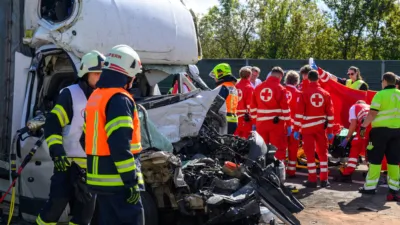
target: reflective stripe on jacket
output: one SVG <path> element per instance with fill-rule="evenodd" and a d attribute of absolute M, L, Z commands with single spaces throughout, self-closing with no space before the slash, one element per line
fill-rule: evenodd
<path fill-rule="evenodd" d="M 98 88 L 93 93 L 89 99 L 86 107 L 84 128 L 85 134 L 85 148 L 87 156 L 87 184 L 96 192 L 114 192 L 133 185 L 139 190 L 144 189 L 144 184 L 143 177 L 140 171 L 140 164 L 137 156 L 135 161 L 134 155 L 138 156 L 142 149 L 141 145 L 140 128 L 140 123 L 137 111 L 136 106 L 132 97 L 124 88 Z M 133 118 L 129 116 L 119 116 L 107 122 L 106 110 L 110 99 L 117 94 L 122 94 L 131 100 L 134 106 L 133 113 Z M 123 158 L 118 157 L 118 152 L 111 153 L 108 141 L 109 137 L 120 128 L 129 128 L 133 130 L 130 142 L 130 154 L 128 149 L 121 149 L 121 153 L 128 151 Z M 121 137 L 122 139 L 127 137 Z"/>
<path fill-rule="evenodd" d="M 229 93 L 226 99 L 226 104 L 227 114 L 226 119 L 227 117 L 227 122 L 231 122 L 236 123 L 238 122 L 237 112 L 238 98 L 238 92 L 235 86 L 232 82 L 225 82 L 218 86 L 225 86 L 229 91 Z"/>

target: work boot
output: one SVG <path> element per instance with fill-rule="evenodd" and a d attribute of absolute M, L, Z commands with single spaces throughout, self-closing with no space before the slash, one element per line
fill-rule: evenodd
<path fill-rule="evenodd" d="M 387 195 L 387 201 L 393 201 L 400 202 L 400 196 L 398 192 L 399 191 L 395 191 L 390 189 Z"/>
<path fill-rule="evenodd" d="M 306 180 L 307 181 L 303 181 L 303 186 L 307 187 L 308 188 L 317 188 L 317 182 L 313 182 Z"/>
<path fill-rule="evenodd" d="M 330 184 L 328 180 L 324 180 L 326 181 L 321 181 L 320 184 L 321 187 L 330 187 Z"/>
<path fill-rule="evenodd" d="M 359 193 L 372 195 L 376 193 L 376 189 L 368 190 L 364 189 L 364 187 L 360 187 L 359 189 Z"/>

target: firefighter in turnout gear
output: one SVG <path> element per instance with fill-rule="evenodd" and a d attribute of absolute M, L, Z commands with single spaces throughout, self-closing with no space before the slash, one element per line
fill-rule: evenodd
<path fill-rule="evenodd" d="M 303 89 L 302 93 L 299 98 L 294 120 L 294 138 L 298 140 L 302 134 L 303 147 L 307 158 L 308 176 L 308 180 L 304 182 L 305 187 L 317 188 L 317 179 L 315 157 L 315 151 L 317 151 L 320 163 L 320 175 L 321 187 L 325 187 L 329 186 L 328 177 L 328 139 L 330 140 L 334 137 L 332 130 L 334 118 L 332 101 L 329 93 L 322 89 L 318 83 L 318 72 L 312 69 L 308 74 L 308 79 L 310 82 L 307 87 Z M 328 131 L 328 138 L 326 134 L 325 129 Z"/>
<path fill-rule="evenodd" d="M 226 107 L 227 113 L 226 117 L 228 124 L 228 134 L 234 134 L 238 124 L 237 110 L 238 100 L 239 102 L 238 92 L 235 86 L 237 81 L 237 80 L 232 74 L 230 65 L 226 63 L 221 63 L 214 67 L 212 72 L 216 82 L 216 86 L 221 87 L 219 95 L 226 100 Z"/>
<path fill-rule="evenodd" d="M 250 81 L 250 77 L 252 73 L 251 69 L 244 67 L 239 72 L 241 79 L 236 85 L 238 92 L 238 105 L 237 110 L 238 122 L 238 126 L 235 132 L 235 135 L 239 136 L 246 139 L 248 138 L 252 130 L 252 123 L 250 113 L 250 107 L 253 95 L 254 88 L 252 86 Z"/>
<path fill-rule="evenodd" d="M 274 156 L 279 160 L 285 161 L 286 155 L 286 150 L 288 146 L 287 139 L 285 136 L 290 136 L 292 131 L 291 127 L 290 112 L 287 99 L 287 91 L 280 83 L 284 73 L 280 67 L 275 67 L 271 70 L 271 74 L 267 79 L 255 88 L 253 95 L 253 100 L 251 106 L 251 115 L 253 120 L 255 120 L 256 130 L 263 138 L 266 144 L 270 144 L 276 146 L 277 150 Z"/>
<path fill-rule="evenodd" d="M 369 144 L 367 148 L 367 156 L 369 163 L 369 168 L 364 186 L 359 191 L 366 194 L 375 194 L 379 179 L 381 170 L 381 161 L 385 155 L 387 160 L 388 182 L 389 191 L 387 195 L 387 201 L 400 201 L 399 188 L 399 180 L 400 138 L 400 90 L 395 88 L 396 81 L 396 77 L 392 72 L 388 72 L 383 75 L 382 82 L 382 86 L 383 90 L 379 91 L 374 97 L 371 104 L 369 112 L 366 119 L 362 124 L 360 130 L 360 135 L 363 137 L 366 133 L 367 127 L 371 124 L 372 128 L 370 132 Z"/>
<path fill-rule="evenodd" d="M 359 100 L 350 108 L 349 113 L 349 123 L 350 121 L 349 131 L 347 136 L 340 145 L 340 147 L 345 148 L 351 139 L 351 147 L 346 167 L 342 167 L 339 169 L 340 175 L 338 178 L 339 181 L 346 182 L 351 182 L 351 175 L 355 170 L 357 166 L 359 156 L 365 154 L 365 150 L 368 144 L 369 138 L 369 133 L 371 128 L 369 125 L 365 133 L 365 137 L 361 137 L 359 132 L 357 132 L 356 136 L 352 137 L 354 132 L 359 131 L 362 123 L 365 119 L 370 110 L 370 106 L 363 100 Z"/>
<path fill-rule="evenodd" d="M 144 182 L 140 167 L 139 155 L 142 149 L 141 145 L 140 124 L 136 105 L 131 95 L 128 91 L 132 86 L 133 81 L 136 75 L 141 72 L 141 62 L 137 53 L 130 47 L 126 45 L 117 45 L 110 50 L 106 57 L 100 78 L 97 84 L 97 88 L 89 99 L 85 111 L 84 140 L 87 157 L 87 183 L 90 190 L 97 195 L 97 201 L 99 209 L 99 223 L 103 225 L 116 224 L 137 225 L 143 223 L 143 208 L 140 196 L 140 191 L 144 191 Z"/>
<path fill-rule="evenodd" d="M 95 199 L 93 196 L 86 201 L 77 201 L 75 180 L 78 180 L 74 169 L 77 164 L 82 168 L 86 168 L 86 154 L 79 142 L 82 134 L 82 129 L 84 121 L 83 112 L 89 97 L 93 91 L 100 76 L 102 64 L 105 58 L 102 54 L 96 51 L 92 51 L 83 56 L 78 74 L 79 79 L 76 83 L 61 90 L 55 106 L 47 116 L 45 127 L 44 126 L 46 140 L 54 165 L 54 173 L 51 180 L 49 199 L 41 210 L 36 220 L 37 224 L 43 225 L 48 224 L 56 224 L 68 203 L 74 202 L 72 209 L 72 217 L 69 224 L 89 224 L 93 215 L 95 203 Z M 74 167 L 70 166 L 74 161 Z M 78 193 L 83 191 L 78 189 Z"/>
<path fill-rule="evenodd" d="M 287 97 L 291 114 L 291 119 L 292 125 L 294 124 L 294 120 L 297 104 L 297 100 L 299 97 L 301 93 L 296 87 L 298 85 L 299 81 L 299 74 L 293 70 L 289 71 L 288 71 L 285 78 L 285 82 L 287 91 Z M 297 140 L 292 136 L 294 135 L 290 135 L 288 138 L 288 158 L 287 173 L 288 177 L 295 177 L 297 158 L 297 154 L 299 147 L 299 140 Z"/>

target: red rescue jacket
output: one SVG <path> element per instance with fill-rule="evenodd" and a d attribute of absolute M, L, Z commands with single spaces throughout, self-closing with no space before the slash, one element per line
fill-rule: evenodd
<path fill-rule="evenodd" d="M 280 79 L 276 77 L 271 76 L 265 81 L 258 85 L 255 89 L 253 94 L 253 98 L 251 106 L 251 113 L 252 119 L 256 120 L 256 126 L 264 129 L 268 131 L 273 130 L 278 126 L 291 126 L 290 111 L 286 95 L 287 95 L 287 91 L 280 83 Z M 273 122 L 276 117 L 279 118 L 279 122 L 275 124 Z"/>
<path fill-rule="evenodd" d="M 307 134 L 311 133 L 320 132 L 325 129 L 325 124 L 327 121 L 327 130 L 330 134 L 332 131 L 334 119 L 334 114 L 332 101 L 329 93 L 322 88 L 318 83 L 314 82 L 310 82 L 300 95 L 297 105 L 296 110 L 294 121 L 295 121 L 294 131 L 298 131 L 301 130 L 301 132 Z"/>

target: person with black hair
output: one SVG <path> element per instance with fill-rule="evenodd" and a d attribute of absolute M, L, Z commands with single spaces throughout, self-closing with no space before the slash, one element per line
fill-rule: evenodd
<path fill-rule="evenodd" d="M 284 75 L 283 70 L 279 67 L 272 68 L 270 77 L 255 88 L 253 95 L 253 100 L 251 106 L 251 114 L 256 126 L 256 130 L 263 138 L 266 144 L 273 144 L 277 149 L 275 156 L 278 160 L 284 161 L 286 158 L 286 150 L 288 146 L 287 139 L 285 136 L 291 136 L 291 124 L 290 111 L 287 99 L 287 90 L 280 83 Z"/>
<path fill-rule="evenodd" d="M 294 120 L 294 138 L 299 141 L 300 137 L 300 132 L 302 136 L 303 146 L 307 159 L 308 175 L 308 180 L 304 182 L 305 187 L 317 188 L 317 179 L 315 157 L 315 152 L 316 150 L 320 161 L 320 175 L 321 187 L 326 187 L 330 185 L 328 179 L 328 140 L 332 140 L 334 136 L 332 132 L 334 118 L 332 101 L 329 93 L 322 88 L 321 87 L 318 82 L 319 78 L 317 70 L 311 70 L 308 74 L 308 79 L 310 82 L 303 90 L 299 97 Z M 327 128 L 328 138 L 326 134 L 325 129 Z"/>

